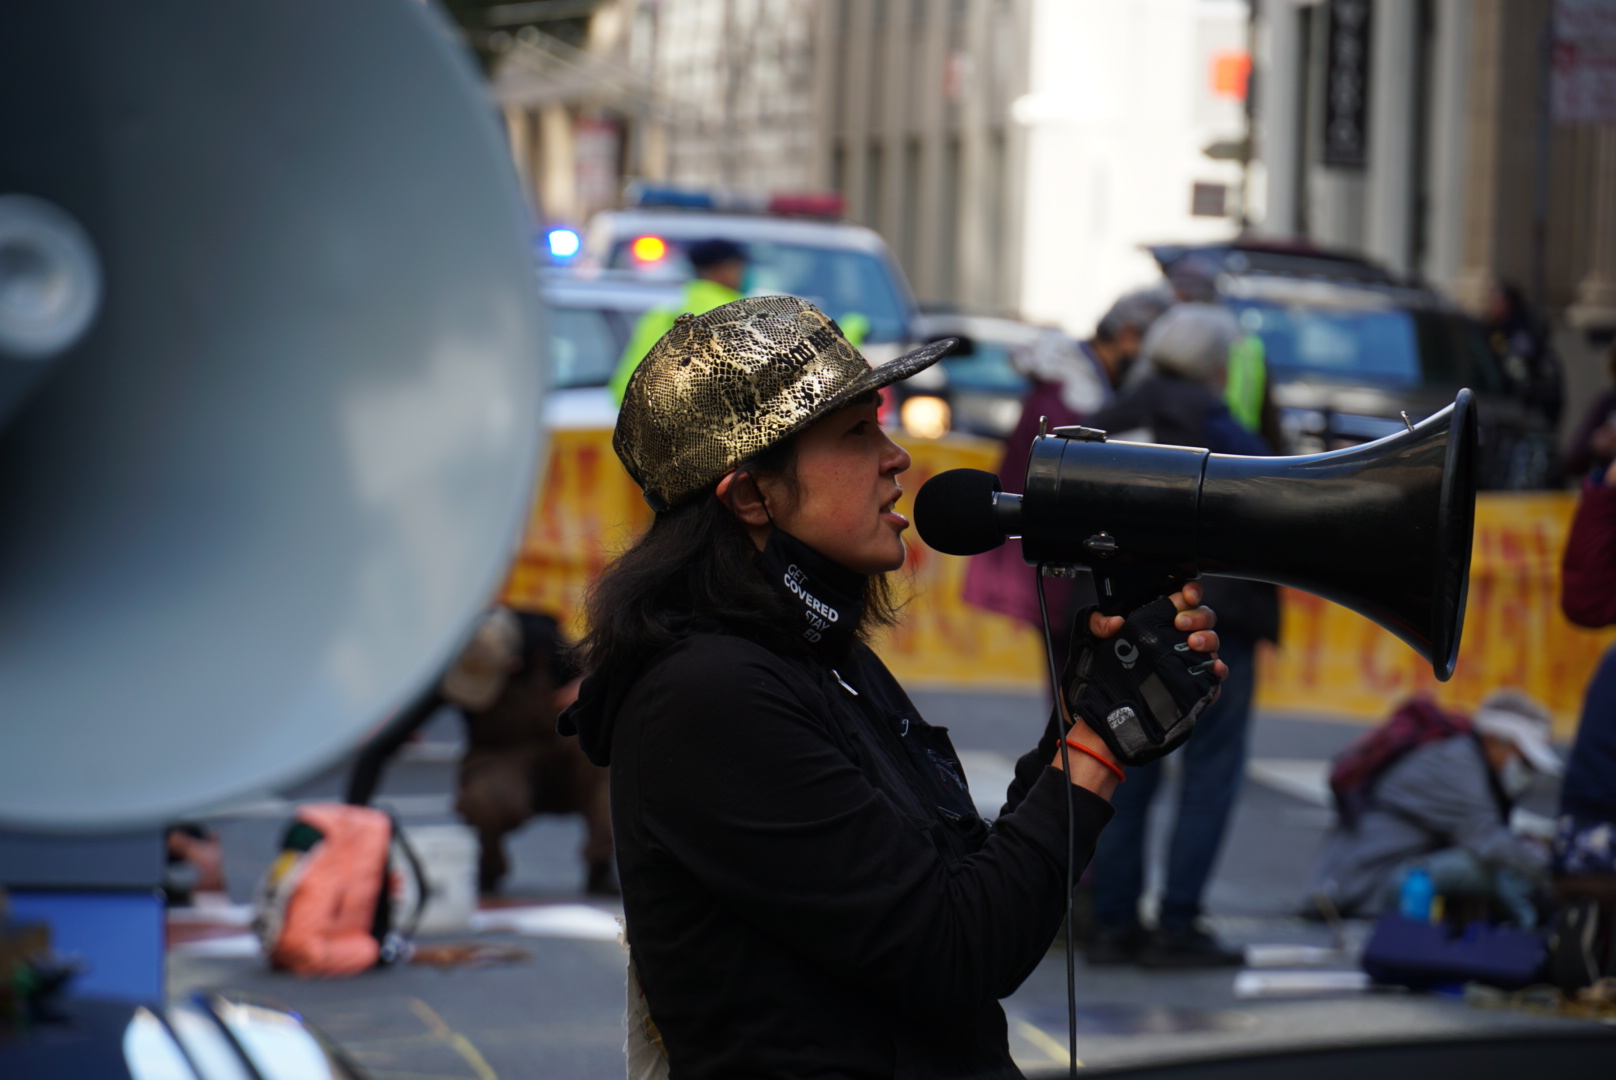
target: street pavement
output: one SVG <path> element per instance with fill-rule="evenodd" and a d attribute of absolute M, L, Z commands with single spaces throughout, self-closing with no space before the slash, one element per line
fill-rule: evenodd
<path fill-rule="evenodd" d="M 284 1001 L 334 1039 L 378 1080 L 602 1080 L 623 1076 L 624 957 L 610 922 L 621 906 L 583 896 L 582 826 L 576 818 L 537 819 L 512 839 L 513 873 L 501 903 L 544 907 L 533 933 L 456 934 L 446 939 L 512 945 L 525 955 L 515 961 L 443 970 L 411 964 L 382 969 L 348 980 L 305 980 L 267 971 L 261 958 L 247 953 L 240 920 L 253 888 L 273 857 L 280 830 L 297 800 L 338 798 L 346 766 L 339 764 L 273 798 L 250 801 L 209 822 L 223 840 L 232 907 L 174 928 L 169 955 L 170 995 L 222 988 Z M 1133 967 L 1086 969 L 1078 958 L 1078 1058 L 1089 1068 L 1315 1044 L 1568 1028 L 1582 1022 L 1513 1012 L 1487 1011 L 1442 996 L 1376 992 L 1285 998 L 1238 997 L 1236 971 L 1152 972 Z M 1240 946 L 1285 944 L 1344 950 L 1323 969 L 1352 970 L 1368 926 L 1350 922 L 1338 931 L 1299 918 L 1309 861 L 1331 818 L 1322 798 L 1323 763 L 1363 729 L 1353 724 L 1259 712 L 1252 727 L 1251 766 L 1207 900 L 1208 925 L 1228 942 Z M 995 806 L 1011 764 L 1041 729 L 1039 697 L 1004 693 L 923 691 L 912 694 L 927 719 L 949 727 L 983 805 Z M 1064 1071 L 1068 1060 L 1064 954 L 1058 946 L 1006 1005 L 1014 1056 L 1028 1073 Z M 451 823 L 456 725 L 446 714 L 389 770 L 378 799 L 408 825 Z M 1169 824 L 1170 780 L 1151 823 L 1158 837 Z M 1159 860 L 1152 867 L 1147 893 L 1159 887 Z"/>

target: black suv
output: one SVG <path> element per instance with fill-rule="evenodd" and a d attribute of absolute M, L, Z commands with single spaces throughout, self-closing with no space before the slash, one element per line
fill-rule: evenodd
<path fill-rule="evenodd" d="M 1228 305 L 1246 331 L 1262 338 L 1288 453 L 1313 453 L 1373 440 L 1402 429 L 1404 411 L 1414 423 L 1450 403 L 1459 388 L 1468 386 L 1476 393 L 1481 443 L 1480 480 L 1482 488 L 1519 490 L 1556 486 L 1558 479 L 1555 432 L 1545 417 L 1519 400 L 1477 321 L 1432 289 L 1400 281 L 1383 268 L 1359 258 L 1304 248 L 1238 242 L 1219 245 L 1161 245 L 1150 249 L 1177 292 Z"/>

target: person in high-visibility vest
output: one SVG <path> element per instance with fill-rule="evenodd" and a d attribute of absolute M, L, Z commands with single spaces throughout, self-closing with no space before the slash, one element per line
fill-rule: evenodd
<path fill-rule="evenodd" d="M 1261 433 L 1266 381 L 1265 347 L 1261 338 L 1253 333 L 1238 338 L 1230 348 L 1224 393 L 1224 401 L 1235 420 L 1249 432 Z"/>
<path fill-rule="evenodd" d="M 615 403 L 620 405 L 628 382 L 641 361 L 655 343 L 671 329 L 680 313 L 703 314 L 722 305 L 742 298 L 741 288 L 748 263 L 747 253 L 741 245 L 725 239 L 711 239 L 690 244 L 685 252 L 696 275 L 685 287 L 683 304 L 679 308 L 667 307 L 650 310 L 639 320 L 608 385 Z"/>

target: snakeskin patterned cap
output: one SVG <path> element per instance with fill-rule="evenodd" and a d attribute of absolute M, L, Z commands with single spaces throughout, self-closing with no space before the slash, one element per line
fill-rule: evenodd
<path fill-rule="evenodd" d="M 945 339 L 873 368 L 845 338 L 836 323 L 808 302 L 789 295 L 741 299 L 698 315 L 683 314 L 643 359 L 627 385 L 612 442 L 615 451 L 653 509 L 661 511 L 686 500 L 762 450 L 867 393 L 907 377 L 933 364 L 951 349 L 956 339 Z"/>

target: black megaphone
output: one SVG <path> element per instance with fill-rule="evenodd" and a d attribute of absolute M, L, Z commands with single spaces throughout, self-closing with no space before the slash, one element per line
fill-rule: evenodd
<path fill-rule="evenodd" d="M 1438 680 L 1451 678 L 1458 654 L 1468 587 L 1476 487 L 1477 424 L 1472 393 L 1461 389 L 1452 405 L 1406 430 L 1371 443 L 1327 453 L 1288 457 L 1244 457 L 1182 447 L 1110 441 L 1102 430 L 1079 427 L 1059 428 L 1035 439 L 1022 496 L 1003 492 L 997 477 L 979 470 L 951 470 L 929 480 L 915 496 L 915 523 L 926 544 L 948 555 L 978 555 L 1018 536 L 1026 562 L 1061 572 L 1077 566 L 1093 569 L 1103 611 L 1125 611 L 1203 573 L 1266 582 L 1310 592 L 1354 610 L 1398 636 L 1431 663 Z"/>

